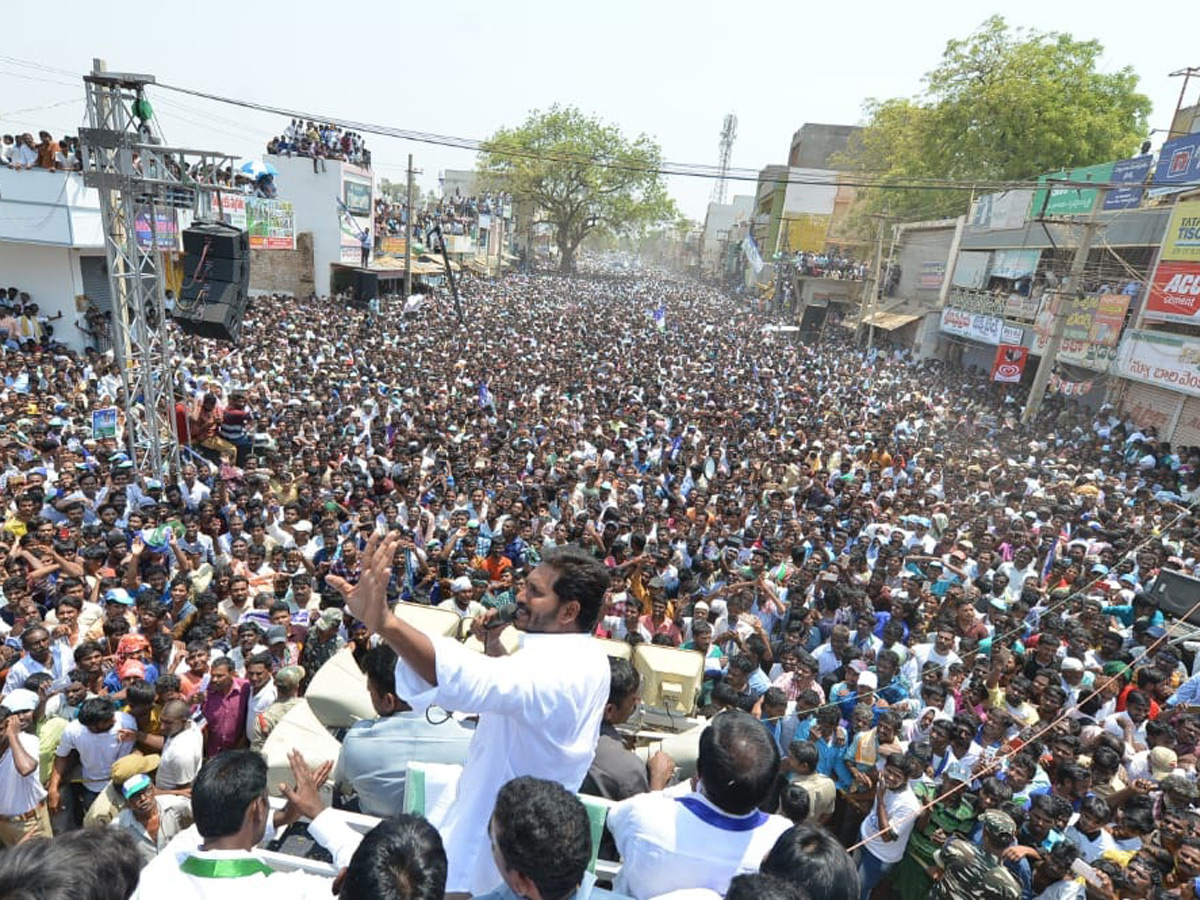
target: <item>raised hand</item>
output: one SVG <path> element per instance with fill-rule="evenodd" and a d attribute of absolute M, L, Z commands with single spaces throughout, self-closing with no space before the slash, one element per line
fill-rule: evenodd
<path fill-rule="evenodd" d="M 371 536 L 363 553 L 361 573 L 357 584 L 352 584 L 339 576 L 327 575 L 326 582 L 342 594 L 347 608 L 373 632 L 380 632 L 389 613 L 387 601 L 387 587 L 391 576 L 392 560 L 401 540 L 399 533 L 390 533 L 384 537 L 375 531 Z"/>

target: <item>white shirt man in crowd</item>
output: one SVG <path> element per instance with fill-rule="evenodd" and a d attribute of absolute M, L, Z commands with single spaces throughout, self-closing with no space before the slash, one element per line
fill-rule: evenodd
<path fill-rule="evenodd" d="M 593 756 L 609 688 L 609 666 L 602 647 L 591 638 L 610 578 L 604 565 L 589 554 L 572 546 L 550 554 L 530 573 L 517 599 L 514 625 L 526 634 L 522 650 L 515 655 L 496 658 L 477 654 L 451 638 L 434 640 L 392 614 L 386 594 L 393 559 L 401 539 L 397 532 L 382 538 L 376 532 L 364 552 L 362 574 L 356 586 L 332 575 L 326 581 L 342 592 L 350 611 L 397 652 L 396 689 L 417 710 L 435 704 L 461 712 L 482 714 L 454 799 L 440 827 L 449 860 L 447 891 L 480 894 L 493 889 L 502 882 L 490 850 L 487 823 L 498 790 L 513 777 L 535 773 L 575 790 L 582 782 Z M 497 652 L 499 628 L 488 628 L 495 611 L 475 618 L 474 631 L 490 652 Z"/>
<path fill-rule="evenodd" d="M 155 784 L 159 792 L 170 791 L 182 791 L 191 785 L 203 761 L 203 730 L 191 719 L 188 704 L 179 700 L 170 700 L 163 705 L 160 717 L 160 729 L 164 742 L 156 775 Z"/>
<path fill-rule="evenodd" d="M 665 790 L 638 795 L 620 803 L 610 813 L 607 822 L 623 861 L 614 889 L 641 900 L 684 889 L 707 889 L 723 895 L 734 875 L 757 870 L 761 860 L 792 823 L 781 816 L 764 814 L 757 808 L 773 785 L 781 764 L 776 743 L 757 719 L 741 711 L 727 711 L 716 717 L 701 735 L 697 765 L 698 786 L 692 791 L 689 781 Z"/>
<path fill-rule="evenodd" d="M 9 693 L 0 704 L 0 810 L 0 841 L 6 848 L 33 837 L 52 837 L 51 826 L 45 801 L 47 795 L 39 778 L 39 738 L 27 730 L 39 702 L 37 694 L 24 688 Z"/>

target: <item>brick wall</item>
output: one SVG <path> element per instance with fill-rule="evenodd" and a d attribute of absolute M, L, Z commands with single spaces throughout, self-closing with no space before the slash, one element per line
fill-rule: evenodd
<path fill-rule="evenodd" d="M 296 250 L 251 250 L 250 290 L 307 296 L 314 291 L 313 258 L 313 242 L 311 232 L 297 233 Z"/>

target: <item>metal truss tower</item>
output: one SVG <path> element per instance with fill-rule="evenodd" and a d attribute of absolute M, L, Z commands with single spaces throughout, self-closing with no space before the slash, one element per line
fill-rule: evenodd
<path fill-rule="evenodd" d="M 725 204 L 732 148 L 737 133 L 737 116 L 731 113 L 725 116 L 720 136 L 719 151 L 719 173 L 712 192 L 711 201 L 718 204 Z"/>
<path fill-rule="evenodd" d="M 170 334 L 165 321 L 158 226 L 161 211 L 190 208 L 197 216 L 209 213 L 224 187 L 217 182 L 222 169 L 232 171 L 236 157 L 222 153 L 165 147 L 153 124 L 153 112 L 145 96 L 145 88 L 156 83 L 151 75 L 108 72 L 102 60 L 94 61 L 93 73 L 84 76 L 87 126 L 79 131 L 84 184 L 98 189 L 113 302 L 111 329 L 115 361 L 121 372 L 127 448 L 138 471 L 161 478 L 178 473 L 179 449 L 175 411 L 175 368 Z"/>

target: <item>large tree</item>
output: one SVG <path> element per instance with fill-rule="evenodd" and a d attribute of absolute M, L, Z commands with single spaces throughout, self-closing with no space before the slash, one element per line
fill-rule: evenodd
<path fill-rule="evenodd" d="M 533 111 L 521 126 L 500 129 L 482 145 L 476 169 L 484 184 L 510 192 L 518 203 L 524 202 L 536 209 L 538 220 L 553 224 L 563 272 L 573 270 L 576 252 L 586 237 L 600 229 L 615 235 L 637 232 L 647 226 L 674 218 L 675 210 L 659 171 L 663 159 L 657 143 L 646 135 L 628 139 L 620 130 L 572 107 L 555 106 L 545 112 Z"/>
<path fill-rule="evenodd" d="M 1150 99 L 1137 91 L 1138 78 L 1131 68 L 1102 72 L 1098 66 L 1104 48 L 1096 41 L 1080 41 L 1066 34 L 1010 28 L 1002 17 L 994 16 L 966 39 L 949 41 L 939 66 L 924 77 L 925 91 L 918 97 L 866 101 L 866 126 L 839 162 L 871 186 L 861 192 L 858 214 L 884 212 L 903 220 L 935 218 L 967 212 L 971 190 L 938 189 L 928 183 L 942 179 L 968 183 L 1024 182 L 1049 171 L 1104 162 L 1133 154 L 1146 136 Z"/>

